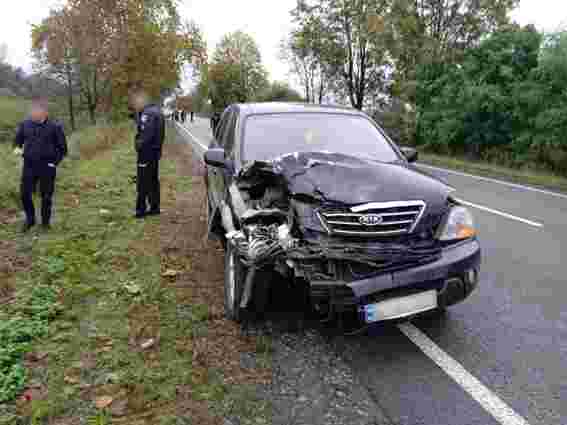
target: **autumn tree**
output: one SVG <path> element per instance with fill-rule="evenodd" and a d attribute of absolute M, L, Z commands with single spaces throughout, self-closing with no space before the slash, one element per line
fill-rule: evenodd
<path fill-rule="evenodd" d="M 49 64 L 55 67 L 63 67 L 67 64 L 78 73 L 81 104 L 85 105 L 92 122 L 95 122 L 97 110 L 118 111 L 124 109 L 128 91 L 135 87 L 143 87 L 157 98 L 166 88 L 173 88 L 177 85 L 181 66 L 188 61 L 199 61 L 204 55 L 203 38 L 198 27 L 192 23 L 181 23 L 173 0 L 68 0 L 66 5 L 53 13 L 34 32 L 34 46 L 36 51 L 41 52 Z"/>

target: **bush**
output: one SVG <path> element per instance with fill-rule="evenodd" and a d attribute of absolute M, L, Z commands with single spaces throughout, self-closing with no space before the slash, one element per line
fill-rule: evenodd
<path fill-rule="evenodd" d="M 417 143 L 427 150 L 443 154 L 463 154 L 472 159 L 483 159 L 514 167 L 542 168 L 567 175 L 567 97 L 567 33 L 549 36 L 542 45 L 542 36 L 532 27 L 521 28 L 517 27 L 495 33 L 467 52 L 462 64 L 433 64 L 420 67 L 416 95 L 418 108 Z"/>

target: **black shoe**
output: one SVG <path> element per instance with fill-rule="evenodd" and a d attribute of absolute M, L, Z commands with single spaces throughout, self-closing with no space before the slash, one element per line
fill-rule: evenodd
<path fill-rule="evenodd" d="M 36 224 L 34 223 L 30 223 L 26 222 L 22 227 L 22 233 L 26 233 Z"/>
<path fill-rule="evenodd" d="M 146 215 L 151 216 L 156 216 L 161 214 L 161 210 L 159 209 L 152 209 L 146 213 Z"/>
<path fill-rule="evenodd" d="M 147 214 L 146 212 L 136 212 L 134 216 L 134 218 L 139 219 L 143 219 Z"/>

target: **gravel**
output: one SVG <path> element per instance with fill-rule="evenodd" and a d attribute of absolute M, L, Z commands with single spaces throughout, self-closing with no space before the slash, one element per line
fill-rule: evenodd
<path fill-rule="evenodd" d="M 273 332 L 272 355 L 273 379 L 265 394 L 272 404 L 272 425 L 376 425 L 391 424 L 386 416 L 357 379 L 350 368 L 333 349 L 324 336 L 314 329 L 295 332 Z"/>

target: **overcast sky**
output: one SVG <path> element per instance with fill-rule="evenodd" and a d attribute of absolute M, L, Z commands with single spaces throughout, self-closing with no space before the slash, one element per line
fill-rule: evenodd
<path fill-rule="evenodd" d="M 180 10 L 184 18 L 192 19 L 201 25 L 205 33 L 209 49 L 212 50 L 223 34 L 237 30 L 244 30 L 253 36 L 259 45 L 264 62 L 270 73 L 271 80 L 287 80 L 287 67 L 278 59 L 278 45 L 280 41 L 290 29 L 289 11 L 294 7 L 296 0 L 180 0 Z M 47 16 L 50 7 L 61 4 L 64 0 L 2 0 L 2 10 L 0 18 L 0 43 L 8 43 L 8 61 L 14 65 L 20 66 L 27 70 L 31 69 L 31 60 L 29 56 L 30 42 L 29 32 L 31 24 L 40 22 L 43 17 Z M 534 23 L 537 28 L 548 31 L 556 29 L 563 24 L 567 24 L 567 0 L 521 0 L 519 8 L 513 12 L 513 18 L 522 24 Z"/>

